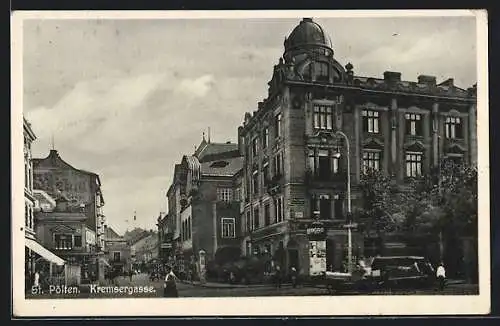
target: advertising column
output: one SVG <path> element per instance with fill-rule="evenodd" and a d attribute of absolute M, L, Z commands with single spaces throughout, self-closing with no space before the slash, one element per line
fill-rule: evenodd
<path fill-rule="evenodd" d="M 326 231 L 322 222 L 316 221 L 311 224 L 307 229 L 307 234 L 309 241 L 309 259 L 310 263 L 309 270 L 309 276 L 318 276 L 323 274 L 326 270 Z"/>

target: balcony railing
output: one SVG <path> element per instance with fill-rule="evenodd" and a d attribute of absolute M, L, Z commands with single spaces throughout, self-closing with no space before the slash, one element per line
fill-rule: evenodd
<path fill-rule="evenodd" d="M 315 173 L 312 171 L 306 171 L 305 180 L 306 184 L 319 183 L 340 183 L 345 184 L 347 181 L 347 173 L 343 172 L 334 173 L 330 174 L 326 174 L 322 175 L 322 174 Z"/>

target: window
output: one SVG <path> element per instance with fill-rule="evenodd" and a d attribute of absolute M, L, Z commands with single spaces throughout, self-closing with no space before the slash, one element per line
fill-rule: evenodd
<path fill-rule="evenodd" d="M 270 179 L 269 167 L 269 163 L 267 162 L 266 161 L 263 165 L 263 174 L 264 184 L 267 184 Z"/>
<path fill-rule="evenodd" d="M 334 208 L 334 218 L 337 219 L 342 219 L 344 218 L 343 209 L 343 200 L 338 198 L 337 198 L 333 200 Z"/>
<path fill-rule="evenodd" d="M 379 112 L 377 111 L 365 110 L 362 111 L 363 119 L 363 130 L 364 132 L 373 133 L 378 133 L 379 131 Z"/>
<path fill-rule="evenodd" d="M 114 252 L 113 255 L 113 259 L 115 262 L 119 262 L 121 259 L 121 253 L 119 252 Z"/>
<path fill-rule="evenodd" d="M 329 155 L 328 150 L 319 150 L 318 155 L 318 167 L 317 172 L 319 177 L 326 180 L 330 179 L 331 176 L 333 171 L 332 170 L 331 161 Z"/>
<path fill-rule="evenodd" d="M 314 65 L 315 72 L 317 81 L 323 81 L 328 82 L 329 80 L 329 67 L 327 63 L 323 62 L 315 62 Z"/>
<path fill-rule="evenodd" d="M 330 197 L 327 195 L 321 195 L 319 199 L 319 204 L 320 218 L 323 219 L 330 219 L 331 217 L 331 204 Z"/>
<path fill-rule="evenodd" d="M 278 152 L 274 158 L 274 175 L 277 176 L 282 176 L 283 174 L 283 154 L 282 152 Z"/>
<path fill-rule="evenodd" d="M 236 237 L 235 232 L 235 219 L 233 218 L 223 218 L 221 219 L 222 229 L 222 238 L 234 238 Z"/>
<path fill-rule="evenodd" d="M 259 210 L 257 206 L 255 209 L 254 207 L 254 213 L 253 217 L 254 221 L 254 229 L 258 229 L 259 227 Z"/>
<path fill-rule="evenodd" d="M 54 248 L 60 250 L 71 250 L 73 246 L 72 235 L 70 234 L 54 234 Z"/>
<path fill-rule="evenodd" d="M 283 114 L 279 113 L 275 116 L 275 136 L 276 138 L 281 137 L 282 129 L 282 115 Z"/>
<path fill-rule="evenodd" d="M 258 172 L 257 170 L 253 172 L 253 177 L 252 175 L 253 181 L 253 193 L 254 195 L 259 193 L 259 177 Z"/>
<path fill-rule="evenodd" d="M 333 110 L 332 106 L 316 105 L 314 105 L 314 109 L 313 120 L 314 128 L 317 129 L 332 130 L 333 128 Z"/>
<path fill-rule="evenodd" d="M 258 139 L 257 137 L 253 139 L 252 144 L 252 153 L 254 158 L 257 157 L 258 153 Z"/>
<path fill-rule="evenodd" d="M 379 170 L 380 168 L 380 152 L 378 151 L 363 151 L 363 157 L 362 155 L 363 163 L 363 173 L 367 174 L 368 170 L 368 169 Z"/>
<path fill-rule="evenodd" d="M 247 232 L 250 232 L 252 229 L 251 212 L 249 210 L 246 214 L 246 226 Z"/>
<path fill-rule="evenodd" d="M 28 207 L 25 203 L 25 227 L 29 227 L 29 212 Z"/>
<path fill-rule="evenodd" d="M 422 158 L 423 154 L 422 153 L 412 152 L 407 152 L 406 155 L 406 171 L 407 177 L 417 177 L 422 175 Z"/>
<path fill-rule="evenodd" d="M 281 196 L 275 199 L 276 217 L 276 223 L 282 222 L 284 219 L 284 214 L 283 197 Z"/>
<path fill-rule="evenodd" d="M 445 121 L 445 135 L 447 139 L 463 138 L 462 131 L 462 123 L 460 118 L 458 117 L 447 117 Z"/>
<path fill-rule="evenodd" d="M 265 127 L 263 131 L 262 146 L 263 149 L 266 149 L 268 147 L 269 141 L 269 128 L 267 127 Z"/>
<path fill-rule="evenodd" d="M 75 236 L 74 237 L 74 246 L 77 247 L 82 247 L 82 236 L 78 235 L 77 235 Z"/>
<path fill-rule="evenodd" d="M 409 113 L 405 114 L 406 123 L 405 127 L 406 129 L 406 133 L 409 135 L 416 136 L 420 136 L 423 134 L 422 131 L 422 124 L 421 115 L 419 114 L 418 114 Z"/>
<path fill-rule="evenodd" d="M 267 203 L 264 208 L 264 226 L 267 226 L 271 224 L 270 207 L 269 203 L 268 205 Z"/>
<path fill-rule="evenodd" d="M 234 195 L 234 200 L 236 201 L 240 201 L 242 200 L 241 187 L 237 187 L 235 192 Z"/>
<path fill-rule="evenodd" d="M 217 191 L 217 200 L 220 201 L 228 202 L 232 201 L 233 197 L 233 192 L 231 188 L 218 188 Z"/>

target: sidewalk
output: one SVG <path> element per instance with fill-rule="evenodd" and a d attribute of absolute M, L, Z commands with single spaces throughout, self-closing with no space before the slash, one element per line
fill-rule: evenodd
<path fill-rule="evenodd" d="M 202 283 L 198 281 L 196 281 L 192 282 L 184 280 L 179 281 L 184 284 L 202 287 L 209 288 L 222 288 L 228 289 L 235 288 L 252 288 L 267 287 L 271 287 L 274 285 L 270 284 L 232 284 L 226 283 L 212 282 L 208 282 Z"/>

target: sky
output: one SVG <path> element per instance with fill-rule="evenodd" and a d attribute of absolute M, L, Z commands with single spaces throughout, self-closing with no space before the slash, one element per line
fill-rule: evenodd
<path fill-rule="evenodd" d="M 77 168 L 95 172 L 100 175 L 105 202 L 104 211 L 109 225 L 121 234 L 135 227 L 154 229 L 158 214 L 167 211 L 166 191 L 172 180 L 174 164 L 180 162 L 182 155 L 191 154 L 202 139 L 202 135 L 210 126 L 212 142 L 237 141 L 237 127 L 243 123 L 244 113 L 256 110 L 258 102 L 267 97 L 267 83 L 272 76 L 273 67 L 283 53 L 283 41 L 300 21 L 301 17 L 290 19 L 267 18 L 255 19 L 79 19 L 32 19 L 23 21 L 23 111 L 37 135 L 33 148 L 33 157 L 46 157 L 52 147 L 52 135 L 55 148 L 65 161 Z M 314 18 L 331 37 L 335 58 L 343 65 L 352 62 L 356 75 L 383 78 L 383 71 L 400 71 L 404 80 L 416 81 L 419 74 L 434 75 L 439 82 L 453 77 L 457 86 L 467 88 L 476 83 L 476 30 L 474 17 L 364 18 L 324 18 Z M 135 210 L 137 221 L 132 221 Z"/>

